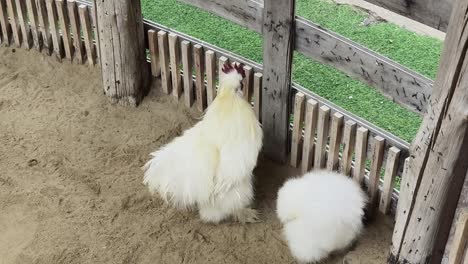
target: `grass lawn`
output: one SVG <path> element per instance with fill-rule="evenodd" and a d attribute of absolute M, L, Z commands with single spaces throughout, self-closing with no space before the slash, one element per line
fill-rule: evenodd
<path fill-rule="evenodd" d="M 297 14 L 366 46 L 400 63 L 429 77 L 434 78 L 438 65 L 442 44 L 439 40 L 415 34 L 390 23 L 381 23 L 365 26 L 360 23 L 366 18 L 366 14 L 344 5 L 339 5 L 323 0 L 296 0 Z M 358 81 L 351 79 L 333 68 L 319 64 L 295 52 L 293 68 L 293 80 L 346 109 L 407 141 L 411 141 L 419 128 L 421 117 L 403 108 L 387 99 L 376 90 Z M 196 8 L 180 3 L 175 0 L 141 0 L 144 17 L 174 29 L 236 53 L 242 56 L 261 63 L 262 59 L 262 40 L 260 35 L 214 15 Z"/>

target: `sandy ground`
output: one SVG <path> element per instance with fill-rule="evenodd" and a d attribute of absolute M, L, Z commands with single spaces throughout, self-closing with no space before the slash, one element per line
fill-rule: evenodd
<path fill-rule="evenodd" d="M 227 223 L 217 226 L 202 224 L 195 213 L 178 211 L 166 207 L 159 198 L 150 196 L 142 183 L 142 172 L 140 168 L 148 158 L 148 153 L 166 143 L 195 122 L 199 114 L 176 104 L 172 98 L 161 96 L 154 89 L 137 109 L 111 105 L 102 94 L 98 69 L 57 62 L 34 51 L 15 50 L 1 47 L 0 52 L 0 263 L 45 263 L 243 263 L 295 263 L 281 237 L 280 226 L 274 215 L 274 201 L 278 187 L 287 176 L 297 173 L 292 169 L 277 166 L 264 160 L 255 171 L 257 182 L 256 207 L 262 211 L 262 223 L 246 225 Z M 391 220 L 379 218 L 376 223 L 370 225 L 353 250 L 346 254 L 334 256 L 325 263 L 384 263 L 391 236 Z"/>

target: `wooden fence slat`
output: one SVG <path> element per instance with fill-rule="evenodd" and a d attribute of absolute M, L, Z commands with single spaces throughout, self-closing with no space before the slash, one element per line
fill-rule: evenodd
<path fill-rule="evenodd" d="M 395 183 L 395 179 L 397 172 L 399 157 L 401 151 L 396 147 L 392 147 L 388 150 L 387 157 L 385 171 L 383 186 L 383 189 L 381 197 L 379 206 L 379 210 L 384 214 L 388 214 L 390 210 L 390 205 L 392 197 L 394 187 Z"/>
<path fill-rule="evenodd" d="M 324 168 L 326 159 L 326 148 L 328 139 L 329 129 L 330 109 L 326 106 L 320 106 L 318 115 L 317 136 L 317 142 L 315 147 L 314 164 L 314 168 L 319 169 Z"/>
<path fill-rule="evenodd" d="M 11 33 L 11 27 L 8 20 L 7 5 L 5 0 L 0 0 L 0 24 L 2 32 L 2 44 L 8 46 L 10 45 Z"/>
<path fill-rule="evenodd" d="M 343 126 L 344 119 L 343 115 L 339 113 L 335 113 L 332 117 L 331 131 L 330 136 L 330 145 L 328 157 L 327 162 L 327 169 L 333 171 L 337 170 L 338 168 L 339 162 L 339 158 L 340 144 L 342 140 Z"/>
<path fill-rule="evenodd" d="M 243 88 L 244 98 L 249 102 L 251 102 L 252 98 L 253 84 L 253 75 L 254 73 L 252 67 L 246 65 L 246 66 L 243 67 L 245 72 L 245 77 L 243 81 Z"/>
<path fill-rule="evenodd" d="M 99 32 L 97 22 L 97 17 L 98 15 L 95 9 L 94 10 L 94 6 L 96 6 L 96 1 L 98 0 L 93 0 L 94 5 L 90 7 L 90 14 L 92 14 L 90 18 L 91 25 L 93 30 L 95 42 L 94 43 L 96 55 L 96 63 L 99 63 L 101 58 L 101 52 L 99 43 Z"/>
<path fill-rule="evenodd" d="M 56 7 L 54 0 L 46 0 L 46 4 L 49 21 L 49 24 L 51 32 L 53 44 L 53 49 L 55 53 L 58 60 L 61 61 L 63 57 L 64 53 L 63 43 L 62 42 L 60 34 L 58 30 L 59 27 L 58 22 L 58 17 Z"/>
<path fill-rule="evenodd" d="M 351 168 L 353 155 L 354 151 L 356 134 L 356 126 L 357 128 L 356 122 L 352 121 L 353 120 L 348 120 L 347 122 L 346 120 L 344 127 L 343 146 L 343 150 L 341 162 L 339 171 L 343 174 L 349 176 L 351 176 Z"/>
<path fill-rule="evenodd" d="M 81 27 L 83 34 L 84 40 L 87 56 L 88 63 L 91 65 L 95 65 L 96 63 L 96 53 L 95 48 L 93 42 L 92 34 L 93 34 L 91 27 L 90 14 L 88 7 L 84 5 L 80 5 L 78 9 L 79 9 L 79 12 Z"/>
<path fill-rule="evenodd" d="M 262 100 L 262 93 L 261 95 L 262 89 L 262 78 L 263 74 L 261 73 L 255 73 L 254 76 L 254 111 L 258 120 L 261 122 L 261 118 Z"/>
<path fill-rule="evenodd" d="M 16 8 L 18 19 L 19 26 L 20 26 L 23 44 L 26 49 L 30 49 L 31 48 L 33 43 L 31 34 L 28 22 L 27 9 L 26 4 L 24 0 L 16 0 Z"/>
<path fill-rule="evenodd" d="M 162 89 L 165 94 L 170 94 L 171 90 L 171 83 L 170 68 L 169 55 L 168 40 L 167 33 L 164 31 L 159 31 L 158 34 L 158 38 L 159 58 L 161 70 L 161 79 Z"/>
<path fill-rule="evenodd" d="M 158 43 L 157 32 L 154 30 L 149 30 L 148 33 L 149 50 L 151 61 L 151 68 L 152 76 L 156 77 L 160 77 L 161 70 L 159 62 L 159 52 Z"/>
<path fill-rule="evenodd" d="M 84 61 L 84 57 L 85 53 L 82 40 L 81 37 L 81 32 L 78 12 L 78 8 L 75 0 L 69 0 L 67 1 L 68 11 L 68 15 L 70 22 L 71 29 L 71 33 L 73 36 L 73 43 L 74 55 L 73 60 L 77 62 L 78 64 L 82 64 Z"/>
<path fill-rule="evenodd" d="M 315 133 L 317 126 L 318 106 L 318 102 L 312 99 L 307 99 L 306 109 L 305 122 L 304 143 L 303 148 L 302 159 L 301 170 L 303 174 L 310 170 L 312 166 L 312 162 L 314 157 L 314 147 Z"/>
<path fill-rule="evenodd" d="M 205 52 L 205 64 L 206 68 L 207 90 L 207 96 L 208 106 L 212 103 L 216 96 L 216 57 L 214 52 L 210 50 L 209 50 Z"/>
<path fill-rule="evenodd" d="M 15 0 L 6 0 L 7 2 L 7 11 L 9 19 L 9 23 L 10 23 L 14 41 L 16 45 L 16 47 L 21 47 L 21 39 L 19 23 L 18 23 L 16 11 L 16 5 Z"/>
<path fill-rule="evenodd" d="M 295 98 L 294 108 L 293 125 L 292 137 L 291 148 L 291 159 L 290 163 L 292 167 L 297 167 L 301 158 L 300 156 L 302 152 L 302 125 L 304 120 L 305 100 L 305 95 L 302 93 L 296 93 Z"/>
<path fill-rule="evenodd" d="M 66 0 L 55 0 L 57 12 L 58 14 L 60 24 L 60 28 L 66 57 L 67 59 L 71 60 L 73 55 L 72 50 L 73 52 L 70 33 L 70 29 L 69 24 L 70 26 L 68 15 L 66 11 Z"/>
<path fill-rule="evenodd" d="M 353 174 L 353 179 L 360 184 L 363 184 L 365 169 L 366 163 L 365 165 L 367 149 L 368 133 L 368 129 L 361 127 L 357 130 L 356 136 L 355 155 L 355 160 Z"/>
<path fill-rule="evenodd" d="M 372 138 L 371 142 L 372 154 L 371 165 L 369 175 L 368 193 L 369 197 L 368 212 L 367 210 L 368 216 L 372 217 L 374 216 L 379 203 L 378 196 L 379 198 L 379 186 L 380 180 L 381 170 L 383 159 L 385 144 L 385 139 L 379 136 L 377 136 Z"/>
<path fill-rule="evenodd" d="M 172 82 L 172 94 L 177 100 L 181 97 L 182 91 L 182 80 L 180 72 L 180 49 L 179 45 L 178 36 L 172 33 L 170 33 L 168 39 L 169 37 L 169 44 L 170 62 Z"/>
<path fill-rule="evenodd" d="M 192 73 L 193 69 L 192 58 L 192 54 L 191 43 L 185 40 L 181 42 L 182 54 L 183 75 L 184 95 L 185 100 L 185 104 L 189 109 L 193 104 L 194 100 L 193 87 L 193 77 Z"/>
<path fill-rule="evenodd" d="M 46 54 L 50 56 L 52 53 L 53 46 L 52 42 L 52 38 L 50 33 L 49 26 L 48 14 L 45 0 L 36 0 L 38 15 L 38 17 L 40 25 L 40 35 L 42 40 L 43 50 Z"/>
<path fill-rule="evenodd" d="M 32 37 L 32 41 L 35 48 L 35 49 L 40 50 L 42 45 L 39 30 L 39 23 L 37 9 L 36 1 L 34 0 L 28 0 L 26 1 L 27 7 L 27 11 L 29 19 L 31 35 Z"/>
<path fill-rule="evenodd" d="M 202 46 L 197 44 L 198 45 L 194 45 L 193 50 L 195 71 L 196 91 L 197 106 L 200 111 L 204 111 L 206 107 L 206 93 L 204 79 L 204 65 L 203 52 L 203 48 Z"/>
<path fill-rule="evenodd" d="M 221 77 L 223 73 L 222 71 L 223 65 L 229 61 L 229 59 L 227 57 L 223 56 L 222 55 L 219 59 L 218 64 L 218 79 L 221 80 Z"/>

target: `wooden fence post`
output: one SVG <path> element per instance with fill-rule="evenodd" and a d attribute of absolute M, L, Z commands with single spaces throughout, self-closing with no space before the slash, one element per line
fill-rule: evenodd
<path fill-rule="evenodd" d="M 146 59 L 146 54 L 143 21 L 140 1 L 126 0 L 101 0 L 99 1 L 94 1 L 96 6 L 93 11 L 97 12 L 98 42 L 98 48 L 100 51 L 100 60 L 104 89 L 105 94 L 110 97 L 113 103 L 135 106 L 139 104 L 143 97 L 149 81 L 149 71 Z"/>
<path fill-rule="evenodd" d="M 468 31 L 466 15 L 468 11 L 468 2 L 464 0 L 457 0 L 455 5 L 446 39 L 439 70 L 427 114 L 419 131 L 410 149 L 410 157 L 406 182 L 408 186 L 402 196 L 408 196 L 408 192 L 413 194 L 410 202 L 398 206 L 396 227 L 394 232 L 389 263 L 441 263 L 442 257 L 458 200 L 468 168 L 468 101 L 468 39 Z"/>
<path fill-rule="evenodd" d="M 280 162 L 286 162 L 288 153 L 288 139 L 289 121 L 291 78 L 291 69 L 294 46 L 294 33 L 295 27 L 294 23 L 295 19 L 294 13 L 295 0 L 265 0 L 263 12 L 263 86 L 262 99 L 263 105 L 262 118 L 262 122 L 264 134 L 264 153 L 273 160 Z"/>

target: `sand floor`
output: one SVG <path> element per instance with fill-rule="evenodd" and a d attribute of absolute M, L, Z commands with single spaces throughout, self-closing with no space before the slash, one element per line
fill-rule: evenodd
<path fill-rule="evenodd" d="M 290 168 L 278 166 L 263 160 L 255 171 L 257 188 L 256 205 L 262 212 L 262 223 L 246 225 L 227 223 L 217 226 L 202 224 L 195 213 L 178 211 L 167 207 L 159 198 L 150 196 L 142 183 L 143 172 L 139 168 L 146 162 L 149 153 L 166 143 L 196 121 L 200 114 L 176 104 L 172 98 L 160 96 L 155 88 L 137 109 L 111 105 L 102 93 L 98 68 L 61 63 L 36 52 L 0 47 L 0 263 L 42 263 L 46 264 L 65 263 L 272 263 L 295 263 L 281 237 L 280 226 L 274 215 L 274 200 L 278 189 L 285 177 L 297 173 Z M 380 217 L 376 223 L 370 225 L 353 250 L 346 254 L 335 256 L 323 263 L 384 263 L 391 238 L 391 219 Z"/>

